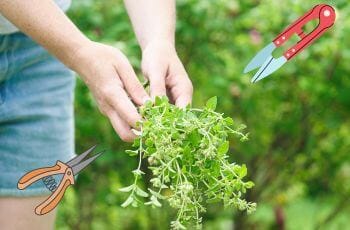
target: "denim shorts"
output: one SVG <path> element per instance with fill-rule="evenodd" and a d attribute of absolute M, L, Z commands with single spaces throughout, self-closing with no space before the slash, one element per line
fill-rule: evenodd
<path fill-rule="evenodd" d="M 55 165 L 57 160 L 65 162 L 74 156 L 74 126 L 73 107 L 75 80 L 73 72 L 66 67 L 31 39 L 21 32 L 5 35 L 0 35 L 0 196 L 34 196 L 45 195 L 50 193 L 41 180 L 22 190 L 17 190 L 17 182 L 24 174 L 34 169 Z"/>

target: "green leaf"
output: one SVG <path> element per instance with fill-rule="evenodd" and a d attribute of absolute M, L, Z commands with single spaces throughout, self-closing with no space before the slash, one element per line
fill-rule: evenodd
<path fill-rule="evenodd" d="M 141 131 L 135 129 L 131 129 L 132 133 L 133 133 L 137 136 L 142 136 L 142 135 Z"/>
<path fill-rule="evenodd" d="M 216 109 L 217 103 L 217 97 L 215 96 L 211 98 L 207 101 L 206 106 L 207 109 L 210 110 L 214 111 Z"/>
<path fill-rule="evenodd" d="M 150 189 L 148 189 L 151 194 L 159 199 L 165 199 L 165 197 L 160 194 L 157 192 L 156 192 L 149 188 Z"/>
<path fill-rule="evenodd" d="M 206 203 L 210 204 L 213 203 L 217 203 L 221 201 L 221 199 L 216 197 L 214 198 L 208 199 L 207 198 Z"/>
<path fill-rule="evenodd" d="M 134 156 L 138 155 L 138 150 L 126 150 L 125 152 L 130 156 Z"/>
<path fill-rule="evenodd" d="M 145 103 L 145 107 L 152 107 L 153 103 L 151 100 L 147 100 Z"/>
<path fill-rule="evenodd" d="M 135 175 L 142 176 L 140 175 L 146 174 L 139 169 L 137 169 L 132 171 L 134 174 Z"/>
<path fill-rule="evenodd" d="M 119 187 L 119 191 L 124 192 L 129 192 L 134 188 L 134 184 L 131 185 L 126 187 L 120 188 Z"/>
<path fill-rule="evenodd" d="M 192 112 L 187 112 L 187 114 L 186 114 L 188 119 L 195 119 L 198 117 Z"/>
<path fill-rule="evenodd" d="M 136 194 L 142 197 L 148 197 L 149 196 L 147 192 L 143 191 L 142 189 L 137 186 L 136 189 Z"/>
<path fill-rule="evenodd" d="M 143 203 L 148 206 L 148 205 L 152 205 L 153 204 L 152 201 L 148 201 L 148 202 Z"/>
<path fill-rule="evenodd" d="M 253 182 L 246 182 L 242 180 L 247 173 L 247 166 L 230 163 L 228 153 L 230 147 L 228 136 L 232 134 L 239 138 L 245 137 L 240 131 L 242 127 L 237 127 L 231 118 L 227 118 L 223 114 L 215 112 L 217 101 L 216 97 L 209 99 L 205 108 L 198 109 L 189 107 L 180 108 L 169 103 L 167 97 L 157 97 L 154 104 L 143 105 L 140 110 L 143 117 L 140 127 L 142 135 L 137 137 L 134 142 L 133 149 L 126 152 L 134 156 L 142 152 L 143 160 L 148 161 L 148 168 L 151 178 L 143 176 L 141 169 L 141 162 L 133 172 L 135 181 L 134 186 L 130 186 L 120 189 L 125 192 L 131 192 L 129 200 L 125 201 L 123 206 L 131 205 L 136 207 L 141 204 L 141 200 L 146 197 L 150 198 L 145 204 L 154 207 L 161 207 L 161 200 L 166 200 L 172 208 L 176 209 L 178 218 L 174 223 L 177 229 L 181 229 L 184 225 L 190 224 L 191 220 L 195 220 L 198 226 L 202 217 L 195 215 L 196 211 L 203 211 L 203 203 L 218 202 L 222 201 L 225 206 L 233 206 L 239 209 L 252 210 L 247 202 L 242 198 L 245 192 L 253 186 Z M 147 178 L 155 190 L 143 191 L 137 184 Z"/>
<path fill-rule="evenodd" d="M 198 146 L 198 144 L 199 144 L 201 140 L 201 135 L 197 132 L 199 131 L 195 130 L 193 131 L 188 135 L 188 139 L 193 146 Z"/>
<path fill-rule="evenodd" d="M 178 221 L 172 221 L 171 224 L 172 229 L 186 230 L 187 228 L 177 220 Z"/>
<path fill-rule="evenodd" d="M 152 195 L 150 199 L 150 200 L 152 204 L 153 205 L 157 207 L 161 207 L 162 206 L 160 202 L 158 201 L 157 197 Z"/>
<path fill-rule="evenodd" d="M 151 197 L 150 201 L 143 203 L 146 205 L 152 205 L 154 207 L 159 207 L 163 206 L 161 204 L 156 197 L 152 196 Z"/>
<path fill-rule="evenodd" d="M 131 196 L 129 196 L 121 206 L 122 207 L 124 208 L 130 205 L 134 200 L 135 199 Z"/>
<path fill-rule="evenodd" d="M 234 124 L 234 122 L 232 118 L 231 117 L 227 117 L 224 119 L 227 126 L 233 126 Z"/>
<path fill-rule="evenodd" d="M 255 184 L 251 181 L 249 181 L 245 183 L 245 187 L 248 189 L 252 188 Z"/>
<path fill-rule="evenodd" d="M 154 145 L 152 144 L 154 144 L 152 139 L 151 138 L 147 138 L 149 139 L 146 139 L 145 144 L 150 147 Z"/>
<path fill-rule="evenodd" d="M 240 141 L 244 142 L 248 140 L 250 139 L 248 139 L 249 133 L 248 133 L 244 135 L 240 138 Z"/>
<path fill-rule="evenodd" d="M 162 105 L 163 102 L 166 102 L 165 98 L 167 98 L 157 96 L 155 99 L 155 105 L 158 106 Z"/>
<path fill-rule="evenodd" d="M 230 142 L 226 141 L 224 142 L 218 147 L 217 151 L 219 155 L 222 155 L 227 153 L 229 149 L 229 143 Z"/>
<path fill-rule="evenodd" d="M 244 163 L 241 167 L 240 171 L 239 172 L 239 177 L 242 178 L 246 176 L 247 174 L 247 168 L 245 164 Z"/>
<path fill-rule="evenodd" d="M 133 206 L 131 207 L 136 207 L 134 208 L 138 207 L 138 203 L 137 200 L 134 200 L 131 205 Z"/>

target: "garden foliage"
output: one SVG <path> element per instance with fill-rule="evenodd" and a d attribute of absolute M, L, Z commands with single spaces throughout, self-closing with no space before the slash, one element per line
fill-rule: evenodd
<path fill-rule="evenodd" d="M 272 229 L 282 222 L 287 229 L 315 229 L 321 226 L 325 229 L 344 229 L 349 226 L 350 188 L 350 93 L 350 38 L 350 5 L 348 0 L 323 1 L 336 7 L 337 19 L 334 26 L 312 45 L 269 77 L 255 84 L 249 83 L 253 73 L 242 74 L 244 67 L 255 54 L 266 45 L 288 25 L 321 1 L 279 0 L 178 0 L 176 36 L 177 50 L 194 85 L 193 108 L 202 108 L 210 97 L 217 96 L 219 101 L 217 110 L 234 119 L 236 123 L 244 123 L 248 126 L 249 141 L 241 142 L 233 136 L 227 138 L 231 154 L 227 160 L 241 166 L 246 163 L 249 173 L 246 178 L 256 185 L 245 194 L 245 200 L 258 202 L 257 211 L 250 215 L 232 208 L 225 209 L 219 204 L 204 205 L 207 212 L 202 214 L 204 229 L 262 229 Z M 167 202 L 162 202 L 162 208 L 155 209 L 141 204 L 138 208 L 125 208 L 119 207 L 128 196 L 117 189 L 129 185 L 133 178 L 130 169 L 137 168 L 138 161 L 124 153 L 130 146 L 119 139 L 106 118 L 101 115 L 86 86 L 79 79 L 76 90 L 75 108 L 76 120 L 76 151 L 80 152 L 99 142 L 102 148 L 110 150 L 81 173 L 73 189 L 68 190 L 58 212 L 57 229 L 109 229 L 118 230 L 141 229 L 167 229 L 171 220 L 176 219 L 176 214 Z M 74 0 L 68 15 L 91 40 L 104 42 L 120 48 L 126 55 L 141 78 L 140 63 L 141 54 L 122 0 Z M 143 163 L 141 170 L 146 173 L 138 185 L 146 191 L 153 186 L 149 182 L 153 175 Z"/>
<path fill-rule="evenodd" d="M 130 194 L 121 207 L 131 206 L 137 207 L 146 197 L 148 201 L 144 204 L 156 207 L 161 207 L 160 200 L 166 200 L 172 208 L 177 210 L 176 219 L 171 222 L 172 229 L 185 229 L 186 224 L 193 222 L 199 228 L 202 222 L 201 213 L 205 212 L 205 203 L 223 202 L 226 207 L 234 207 L 240 210 L 245 210 L 249 213 L 255 210 L 256 204 L 248 202 L 242 198 L 243 194 L 254 185 L 252 181 L 243 181 L 247 173 L 247 166 L 228 162 L 229 143 L 227 139 L 230 134 L 238 136 L 242 140 L 247 140 L 246 135 L 241 132 L 242 127 L 235 125 L 233 120 L 216 111 L 217 97 L 210 98 L 203 109 L 187 107 L 179 108 L 169 103 L 166 97 L 161 98 L 157 97 L 154 104 L 150 101 L 140 108 L 140 112 L 144 120 L 139 123 L 140 131 L 134 131 L 138 135 L 133 144 L 133 150 L 127 150 L 128 155 L 139 157 L 138 167 L 132 171 L 134 175 L 134 182 L 130 185 L 119 190 Z M 146 158 L 152 175 L 150 181 L 152 186 L 145 192 L 139 185 L 145 172 L 141 171 L 142 158 Z"/>

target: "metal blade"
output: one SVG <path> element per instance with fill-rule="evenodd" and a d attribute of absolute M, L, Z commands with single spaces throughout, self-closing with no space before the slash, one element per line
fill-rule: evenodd
<path fill-rule="evenodd" d="M 268 57 L 272 54 L 273 50 L 276 48 L 276 45 L 272 42 L 261 50 L 256 55 L 245 68 L 244 71 L 244 73 L 246 73 L 252 70 L 257 68 L 262 65 L 267 58 Z"/>
<path fill-rule="evenodd" d="M 276 59 L 271 56 L 270 56 L 260 68 L 257 73 L 253 77 L 251 82 L 254 83 L 266 77 L 281 67 L 287 60 L 284 56 L 282 56 Z"/>
<path fill-rule="evenodd" d="M 99 153 L 90 158 L 89 158 L 86 160 L 76 165 L 75 165 L 72 167 L 73 175 L 77 175 L 80 171 L 86 167 L 93 161 L 102 154 L 105 152 L 103 151 Z"/>
<path fill-rule="evenodd" d="M 90 149 L 89 149 L 83 153 L 75 157 L 66 163 L 68 166 L 72 167 L 77 164 L 81 161 L 91 152 L 95 149 L 97 145 L 92 146 Z"/>

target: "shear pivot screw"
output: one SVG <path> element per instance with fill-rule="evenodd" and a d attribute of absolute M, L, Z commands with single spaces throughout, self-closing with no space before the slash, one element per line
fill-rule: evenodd
<path fill-rule="evenodd" d="M 329 10 L 325 10 L 324 12 L 324 16 L 328 17 L 329 15 L 330 17 L 330 13 L 331 14 Z"/>

